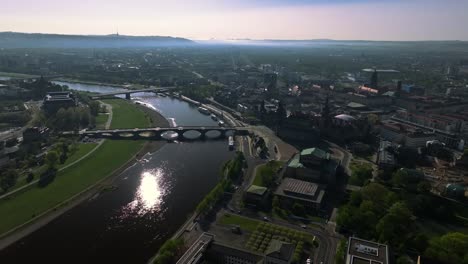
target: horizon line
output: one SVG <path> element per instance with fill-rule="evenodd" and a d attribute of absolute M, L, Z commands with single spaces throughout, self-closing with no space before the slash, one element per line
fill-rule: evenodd
<path fill-rule="evenodd" d="M 265 38 L 261 39 L 249 38 L 229 38 L 223 39 L 211 38 L 207 39 L 203 38 L 196 38 L 176 36 L 166 35 L 130 35 L 117 33 L 103 34 L 88 34 L 66 33 L 34 32 L 27 32 L 13 31 L 0 31 L 0 35 L 2 33 L 35 34 L 46 35 L 78 36 L 111 36 L 134 37 L 163 37 L 182 38 L 194 41 L 220 41 L 224 42 L 241 41 L 333 41 L 337 41 L 374 42 L 468 42 L 468 40 L 456 39 L 439 39 L 441 40 L 433 39 L 407 40 L 380 40 L 358 39 L 340 39 L 318 38 L 313 38 L 307 39 L 303 38 L 297 39 L 281 39 Z"/>

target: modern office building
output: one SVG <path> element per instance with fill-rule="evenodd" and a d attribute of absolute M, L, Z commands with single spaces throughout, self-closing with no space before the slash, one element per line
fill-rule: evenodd
<path fill-rule="evenodd" d="M 48 92 L 46 96 L 44 97 L 43 102 L 43 108 L 48 112 L 55 112 L 59 110 L 61 108 L 67 108 L 76 106 L 76 101 L 73 93 L 71 92 Z"/>
<path fill-rule="evenodd" d="M 386 245 L 354 237 L 350 237 L 348 243 L 347 255 L 346 260 L 346 264 L 389 264 L 388 246 Z"/>
<path fill-rule="evenodd" d="M 334 183 L 336 179 L 336 172 L 338 165 L 338 163 L 332 159 L 330 154 L 318 148 L 309 148 L 301 151 L 301 153 L 295 154 L 290 160 L 287 165 L 285 175 L 286 177 L 295 178 L 306 181 L 315 182 L 330 183 Z"/>
<path fill-rule="evenodd" d="M 274 194 L 274 195 L 278 197 L 281 205 L 288 208 L 292 207 L 294 203 L 298 203 L 309 209 L 318 210 L 321 208 L 322 203 L 325 193 L 323 186 L 313 183 L 305 181 L 295 179 L 291 178 L 284 178 L 280 185 L 278 187 Z"/>

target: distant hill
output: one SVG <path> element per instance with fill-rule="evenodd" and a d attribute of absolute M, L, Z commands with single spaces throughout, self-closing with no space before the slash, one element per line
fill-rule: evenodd
<path fill-rule="evenodd" d="M 392 47 L 414 47 L 427 46 L 431 47 L 448 46 L 464 46 L 466 49 L 467 41 L 450 40 L 442 41 L 383 41 L 361 40 L 335 40 L 331 39 L 289 40 L 263 39 L 264 40 L 237 39 L 219 40 L 213 39 L 215 40 L 202 41 L 198 41 L 199 43 L 208 44 L 240 45 L 255 46 L 287 46 L 308 47 L 331 46 L 369 46 Z"/>
<path fill-rule="evenodd" d="M 165 36 L 136 36 L 114 35 L 72 35 L 50 34 L 28 33 L 6 32 L 0 32 L 0 48 L 110 48 L 145 47 L 170 46 L 178 46 L 191 45 L 196 43 L 188 39 Z"/>

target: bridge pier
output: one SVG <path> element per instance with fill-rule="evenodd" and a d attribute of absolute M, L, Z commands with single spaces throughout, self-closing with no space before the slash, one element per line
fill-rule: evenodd
<path fill-rule="evenodd" d="M 199 130 L 200 135 L 199 138 L 201 140 L 205 140 L 206 138 L 206 133 L 205 129 L 200 129 L 202 130 Z"/>
<path fill-rule="evenodd" d="M 226 138 L 226 130 L 225 129 L 224 129 L 217 130 L 220 132 L 220 134 L 219 138 Z"/>

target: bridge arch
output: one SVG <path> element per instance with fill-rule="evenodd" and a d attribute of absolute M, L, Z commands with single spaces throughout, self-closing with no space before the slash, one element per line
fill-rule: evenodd
<path fill-rule="evenodd" d="M 183 138 L 187 140 L 196 140 L 204 137 L 204 131 L 200 131 L 196 129 L 187 129 L 189 130 L 185 130 L 182 134 Z"/>
<path fill-rule="evenodd" d="M 177 129 L 173 129 L 175 130 L 169 130 L 165 131 L 160 134 L 160 137 L 166 140 L 172 141 L 178 139 L 179 139 L 179 132 L 178 134 Z"/>
<path fill-rule="evenodd" d="M 135 134 L 131 132 L 121 132 L 117 134 L 120 138 L 131 138 L 135 137 Z"/>
<path fill-rule="evenodd" d="M 210 139 L 218 139 L 224 137 L 224 132 L 218 129 L 207 129 L 205 132 L 205 138 Z"/>

